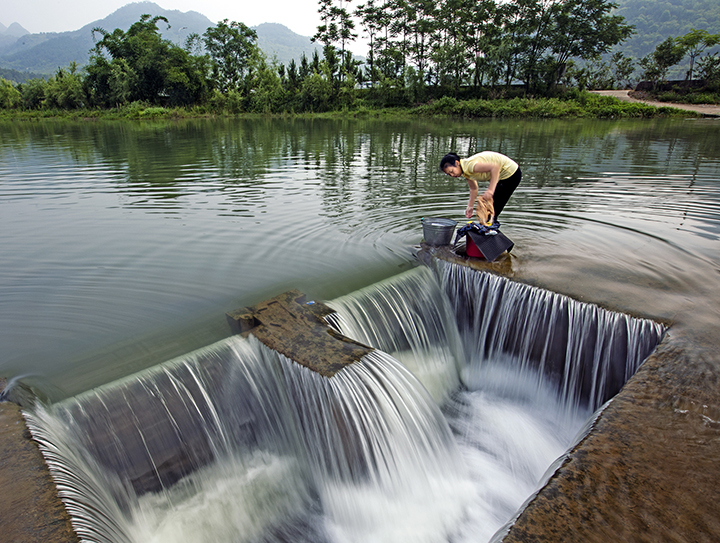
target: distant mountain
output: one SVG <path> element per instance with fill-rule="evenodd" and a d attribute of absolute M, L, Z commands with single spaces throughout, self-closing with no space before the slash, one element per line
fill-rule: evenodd
<path fill-rule="evenodd" d="M 32 72 L 20 72 L 16 70 L 10 69 L 0 68 L 0 78 L 17 83 L 23 83 L 31 79 L 40 79 L 47 78 L 47 74 L 40 74 Z"/>
<path fill-rule="evenodd" d="M 0 50 L 5 45 L 10 45 L 14 43 L 20 37 L 24 35 L 30 33 L 23 28 L 23 27 L 16 23 L 11 24 L 10 27 L 6 27 L 0 22 Z"/>
<path fill-rule="evenodd" d="M 0 68 L 48 75 L 53 73 L 60 67 L 67 67 L 74 60 L 80 67 L 88 62 L 91 50 L 95 44 L 91 30 L 98 27 L 110 32 L 117 28 L 125 31 L 143 15 L 162 16 L 168 20 L 170 27 L 161 22 L 158 27 L 163 37 L 182 46 L 190 33 L 202 34 L 216 24 L 203 15 L 195 11 L 183 12 L 176 10 L 166 10 L 154 3 L 145 1 L 128 4 L 105 18 L 91 23 L 78 30 L 68 32 L 31 34 L 26 31 L 16 34 L 22 27 L 14 23 L 4 30 L 0 27 Z M 299 60 L 303 51 L 309 59 L 316 45 L 307 37 L 299 36 L 281 24 L 267 23 L 255 27 L 260 48 L 271 58 L 275 57 L 280 63 L 287 64 L 293 58 Z M 15 35 L 7 35 L 12 28 Z"/>
<path fill-rule="evenodd" d="M 187 35 L 192 32 L 202 33 L 214 23 L 199 13 L 192 11 L 184 13 L 176 10 L 168 11 L 151 2 L 138 2 L 124 6 L 105 18 L 91 23 L 75 31 L 56 33 L 25 34 L 11 43 L 0 42 L 0 67 L 49 74 L 53 73 L 60 67 L 67 67 L 73 60 L 82 66 L 89 60 L 89 52 L 94 46 L 95 42 L 92 35 L 92 29 L 99 27 L 111 32 L 118 27 L 125 31 L 144 14 L 165 16 L 171 25 L 168 30 L 163 23 L 158 25 L 163 37 L 177 43 L 182 43 Z"/>
<path fill-rule="evenodd" d="M 20 25 L 15 22 L 8 27 L 3 26 L 5 25 L 0 24 L 0 32 L 3 36 L 12 37 L 19 37 L 30 33 Z"/>
<path fill-rule="evenodd" d="M 292 58 L 298 63 L 303 52 L 310 61 L 312 55 L 312 51 L 316 48 L 320 54 L 323 49 L 317 44 L 312 42 L 310 37 L 301 36 L 293 32 L 283 25 L 275 23 L 263 23 L 254 28 L 258 36 L 258 44 L 263 52 L 271 59 L 276 58 L 278 62 L 287 66 Z"/>
<path fill-rule="evenodd" d="M 627 56 L 638 60 L 652 52 L 656 46 L 670 36 L 675 37 L 683 36 L 693 29 L 705 30 L 712 34 L 720 34 L 720 3 L 716 0 L 615 0 L 617 7 L 613 13 L 624 17 L 627 23 L 635 26 L 636 34 L 617 48 Z"/>

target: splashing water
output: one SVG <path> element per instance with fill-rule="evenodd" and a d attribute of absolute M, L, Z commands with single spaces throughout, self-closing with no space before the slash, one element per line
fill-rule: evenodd
<path fill-rule="evenodd" d="M 39 406 L 25 415 L 45 457 L 82 541 L 131 542 L 391 542 L 489 541 L 540 485 L 548 467 L 574 443 L 584 423 L 617 384 L 632 374 L 662 335 L 662 327 L 501 279 L 447 265 L 437 274 L 423 267 L 329 303 L 338 312 L 328 320 L 344 334 L 379 349 L 328 379 L 270 350 L 255 339 L 236 336 L 125 379 L 52 406 Z"/>

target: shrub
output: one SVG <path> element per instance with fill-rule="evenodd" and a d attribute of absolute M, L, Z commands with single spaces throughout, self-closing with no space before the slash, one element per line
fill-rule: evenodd
<path fill-rule="evenodd" d="M 140 112 L 140 118 L 156 118 L 163 117 L 167 116 L 169 110 L 163 107 L 153 106 L 154 107 L 149 107 L 145 109 Z"/>
<path fill-rule="evenodd" d="M 22 102 L 22 97 L 20 91 L 9 81 L 3 78 L 0 78 L 0 108 L 5 109 L 14 109 L 19 108 Z"/>
<path fill-rule="evenodd" d="M 25 109 L 35 110 L 40 109 L 45 99 L 46 91 L 46 81 L 42 79 L 30 79 L 21 85 L 22 104 Z"/>
<path fill-rule="evenodd" d="M 317 73 L 314 73 L 305 79 L 302 83 L 299 95 L 300 103 L 302 110 L 314 112 L 326 112 L 330 107 L 330 101 L 333 94 L 331 82 Z"/>

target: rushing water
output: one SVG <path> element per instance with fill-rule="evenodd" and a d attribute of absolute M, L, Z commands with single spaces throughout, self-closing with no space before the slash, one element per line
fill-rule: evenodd
<path fill-rule="evenodd" d="M 269 350 L 254 339 L 231 338 L 163 365 L 28 415 L 30 426 L 45 455 L 79 534 L 85 541 L 130 542 L 274 541 L 393 542 L 487 541 L 510 518 L 542 480 L 543 473 L 570 445 L 591 411 L 582 395 L 584 373 L 594 382 L 606 380 L 617 364 L 630 376 L 659 341 L 663 330 L 654 322 L 610 313 L 535 289 L 514 290 L 491 275 L 444 273 L 441 282 L 422 268 L 335 300 L 334 326 L 381 349 L 326 378 Z M 449 308 L 459 303 L 458 293 L 484 283 L 500 315 L 519 304 L 532 308 L 534 325 L 556 329 L 558 335 L 574 335 L 596 363 L 592 368 L 573 347 L 559 351 L 552 345 L 517 344 L 464 326 L 459 330 Z M 554 312 L 541 315 L 548 300 L 553 307 L 574 306 L 562 323 Z M 495 354 L 487 357 L 471 347 L 479 340 Z M 566 375 L 557 380 L 555 363 L 566 366 Z M 628 331 L 618 339 L 618 323 Z M 535 357 L 546 367 L 527 363 Z M 486 318 L 496 319 L 492 312 L 481 310 Z M 556 394 L 557 384 L 567 393 Z M 616 393 L 624 379 L 608 395 Z"/>
<path fill-rule="evenodd" d="M 49 442 L 69 444 L 59 465 L 75 465 L 91 481 L 97 507 L 117 541 L 200 541 L 203 534 L 216 540 L 397 540 L 411 531 L 415 540 L 488 540 L 534 490 L 545 469 L 566 449 L 592 409 L 605 399 L 605 373 L 578 395 L 561 378 L 547 381 L 534 371 L 541 361 L 520 358 L 515 368 L 468 364 L 494 354 L 491 344 L 469 345 L 462 317 L 457 334 L 440 324 L 456 321 L 462 295 L 449 302 L 422 286 L 393 306 L 419 323 L 414 333 L 382 339 L 376 312 L 364 333 L 393 355 L 366 384 L 399 380 L 438 440 L 422 446 L 421 457 L 408 435 L 414 417 L 397 417 L 390 442 L 413 444 L 392 461 L 406 469 L 366 486 L 339 476 L 325 480 L 308 457 L 313 447 L 329 446 L 286 435 L 304 422 L 255 405 L 273 431 L 271 439 L 239 413 L 228 426 L 213 400 L 193 395 L 208 388 L 185 354 L 220 342 L 244 353 L 224 368 L 261 367 L 269 356 L 275 369 L 286 363 L 237 339 L 229 340 L 224 313 L 295 287 L 316 299 L 333 300 L 350 323 L 360 321 L 351 301 L 366 296 L 354 292 L 417 266 L 412 247 L 421 240 L 421 216 L 462 217 L 468 188 L 438 173 L 437 162 L 448 149 L 465 154 L 488 147 L 517 158 L 524 172 L 523 182 L 503 214 L 503 232 L 516 243 L 512 254 L 490 267 L 585 301 L 672 324 L 675 335 L 690 335 L 700 347 L 717 351 L 720 254 L 720 124 L 712 120 L 451 122 L 313 121 L 254 119 L 135 123 L 16 122 L 0 124 L 0 240 L 4 265 L 0 271 L 0 375 L 29 385 L 52 402 L 102 395 L 103 386 L 170 359 L 185 377 L 175 381 L 167 369 L 164 379 L 185 384 L 189 375 L 197 376 L 191 393 L 212 451 L 202 447 L 187 454 L 201 469 L 161 485 L 164 490 L 135 496 L 132 484 L 140 475 L 118 478 L 83 453 L 74 430 L 56 412 L 65 402 L 32 416 L 52 420 Z M 305 388 L 330 401 L 337 392 L 310 381 Z M 564 298 L 547 310 L 575 314 L 575 302 Z M 614 315 L 591 311 L 596 322 L 612 326 Z M 432 460 L 437 455 L 462 458 L 454 467 Z M 315 380 L 286 367 L 285 380 Z M 411 496 L 450 496 L 429 506 Z M 504 337 L 492 326 L 482 332 L 489 338 Z M 428 307 L 444 318 L 427 322 Z M 364 380 L 362 365 L 348 381 Z M 420 477 L 430 465 L 443 473 Z M 487 283 L 478 292 L 498 290 Z M 517 321 L 510 311 L 498 316 Z M 416 492 L 409 480 L 425 486 Z"/>

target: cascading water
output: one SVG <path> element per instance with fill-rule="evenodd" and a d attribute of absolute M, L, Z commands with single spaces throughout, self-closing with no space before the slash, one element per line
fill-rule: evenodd
<path fill-rule="evenodd" d="M 489 275 L 442 263 L 438 275 L 423 267 L 329 303 L 337 312 L 328 321 L 342 333 L 379 349 L 328 379 L 266 348 L 255 339 L 236 336 L 131 377 L 49 407 L 39 406 L 25 416 L 40 445 L 78 533 L 84 541 L 125 542 L 279 541 L 378 542 L 488 541 L 536 489 L 549 465 L 566 451 L 591 413 L 615 388 L 619 373 L 629 378 L 661 337 L 662 327 L 654 323 L 619 315 Z"/>
<path fill-rule="evenodd" d="M 439 283 L 428 269 L 422 268 L 382 282 L 329 303 L 337 312 L 326 319 L 343 334 L 388 353 L 398 360 L 420 380 L 439 405 L 459 386 L 458 373 L 458 362 L 465 359 L 457 327 L 448 299 Z"/>
<path fill-rule="evenodd" d="M 415 540 L 441 540 L 459 524 L 463 511 L 462 497 L 455 494 L 465 478 L 458 450 L 442 413 L 427 392 L 405 368 L 383 352 L 375 352 L 328 379 L 264 347 L 257 340 L 234 337 L 153 370 L 29 415 L 28 423 L 45 454 L 78 533 L 86 541 L 180 542 L 185 541 L 336 541 L 395 540 L 399 532 L 416 534 Z M 118 421 L 129 420 L 129 427 L 119 430 L 125 440 L 116 434 Z M 185 471 L 185 477 L 170 476 Z"/>
<path fill-rule="evenodd" d="M 582 303 L 561 295 L 508 280 L 489 273 L 478 273 L 461 266 L 439 263 L 443 282 L 451 302 L 469 360 L 461 372 L 464 384 L 471 388 L 477 383 L 491 379 L 493 373 L 499 373 L 505 387 L 514 385 L 501 376 L 509 368 L 517 368 L 523 375 L 537 373 L 554 386 L 560 399 L 570 406 L 583 405 L 595 410 L 616 394 L 658 344 L 664 332 L 663 326 L 651 320 L 634 318 L 624 314 L 608 311 L 591 304 Z"/>

